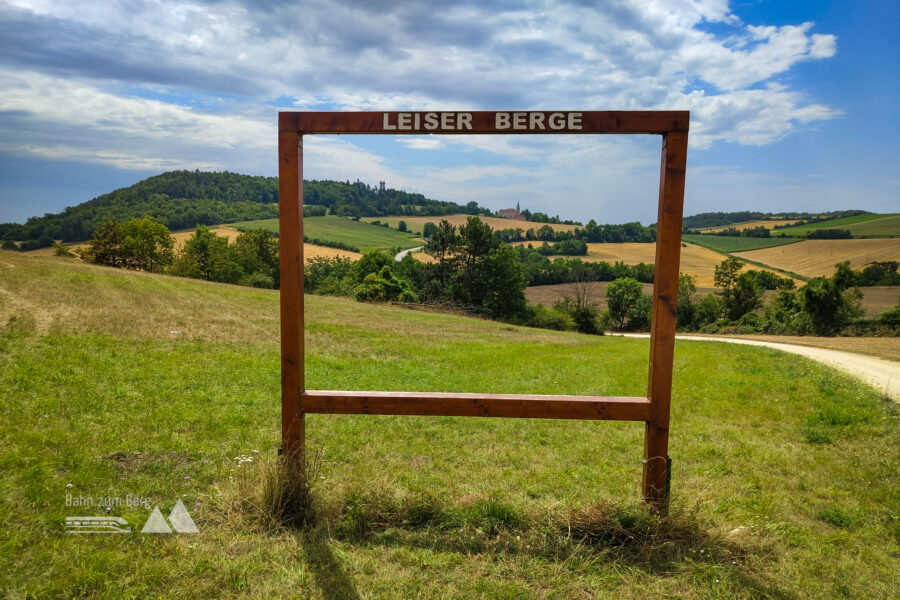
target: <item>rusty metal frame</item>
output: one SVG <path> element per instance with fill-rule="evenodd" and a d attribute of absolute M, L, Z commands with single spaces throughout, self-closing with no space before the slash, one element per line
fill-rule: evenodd
<path fill-rule="evenodd" d="M 384 112 L 279 112 L 279 194 L 282 420 L 282 449 L 302 469 L 305 462 L 305 413 L 348 414 L 474 416 L 494 417 L 625 420 L 645 422 L 642 488 L 642 499 L 662 509 L 668 502 L 668 441 L 682 219 L 689 120 L 688 111 L 534 111 L 526 113 L 491 111 L 416 112 L 390 111 Z M 662 143 L 648 385 L 646 397 L 626 397 L 306 390 L 304 369 L 303 220 L 302 142 L 304 134 L 355 134 L 653 134 L 662 136 Z"/>

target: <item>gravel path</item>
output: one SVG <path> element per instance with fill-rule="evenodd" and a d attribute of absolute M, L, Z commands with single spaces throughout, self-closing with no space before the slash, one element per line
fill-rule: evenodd
<path fill-rule="evenodd" d="M 852 375 L 867 383 L 896 402 L 900 402 L 900 362 L 893 361 L 854 353 L 828 349 L 773 342 L 723 337 L 709 337 L 693 336 L 676 336 L 676 340 L 695 341 L 711 341 L 767 347 L 807 357 Z M 649 338 L 649 334 L 611 334 L 627 337 Z"/>
<path fill-rule="evenodd" d="M 407 254 L 421 250 L 425 246 L 418 246 L 420 247 L 411 248 L 400 252 L 395 256 L 395 260 L 400 263 Z"/>

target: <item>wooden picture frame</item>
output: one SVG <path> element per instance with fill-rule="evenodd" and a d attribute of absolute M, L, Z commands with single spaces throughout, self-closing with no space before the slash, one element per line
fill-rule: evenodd
<path fill-rule="evenodd" d="M 379 112 L 279 112 L 279 196 L 282 426 L 282 451 L 302 469 L 305 463 L 305 413 L 345 414 L 475 416 L 488 417 L 627 420 L 645 422 L 642 499 L 661 509 L 668 502 L 670 469 L 668 443 L 677 300 L 689 118 L 689 111 L 387 111 Z M 305 388 L 304 355 L 303 136 L 317 134 L 457 135 L 500 134 L 655 134 L 662 138 L 648 386 L 646 396 L 631 397 L 311 390 Z"/>

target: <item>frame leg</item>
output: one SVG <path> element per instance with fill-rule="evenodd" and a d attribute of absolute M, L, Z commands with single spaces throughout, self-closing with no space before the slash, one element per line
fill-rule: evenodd
<path fill-rule="evenodd" d="M 674 344 L 677 313 L 677 298 L 687 146 L 687 133 L 668 133 L 663 138 L 661 168 L 659 209 L 657 225 L 656 255 L 652 312 L 648 397 L 650 401 L 650 419 L 646 421 L 642 486 L 642 499 L 664 512 L 668 504 L 669 476 L 668 440 Z"/>
<path fill-rule="evenodd" d="M 279 206 L 281 361 L 282 413 L 282 453 L 300 472 L 302 481 L 305 477 L 305 417 L 300 411 L 300 400 L 305 387 L 304 359 L 303 234 L 302 216 L 303 206 L 302 158 L 302 137 L 296 132 L 280 127 L 279 136 Z"/>

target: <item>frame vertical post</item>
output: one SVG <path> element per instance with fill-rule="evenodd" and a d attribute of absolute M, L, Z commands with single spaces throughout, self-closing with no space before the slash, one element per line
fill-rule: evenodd
<path fill-rule="evenodd" d="M 303 282 L 304 272 L 303 223 L 302 136 L 279 119 L 279 232 L 280 254 L 280 298 L 282 417 L 282 453 L 300 469 L 301 476 L 305 477 L 305 427 L 304 416 L 300 411 L 301 396 L 305 390 L 304 351 L 304 309 Z"/>
<path fill-rule="evenodd" d="M 677 300 L 687 148 L 687 133 L 670 133 L 663 136 L 656 246 L 656 254 L 652 310 L 648 395 L 650 402 L 650 420 L 646 421 L 642 489 L 642 499 L 664 512 L 668 502 L 668 441 L 672 377 L 677 310 Z"/>

